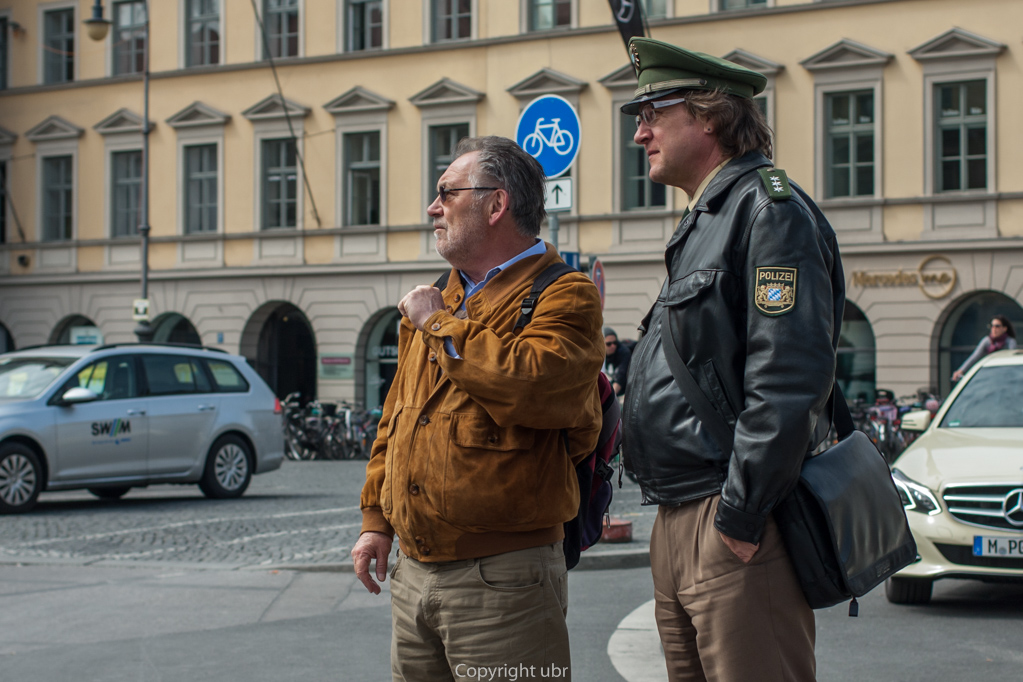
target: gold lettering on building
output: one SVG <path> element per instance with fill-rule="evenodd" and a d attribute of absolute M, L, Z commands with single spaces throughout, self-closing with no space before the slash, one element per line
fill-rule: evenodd
<path fill-rule="evenodd" d="M 929 298 L 937 300 L 948 296 L 953 290 L 957 281 L 957 272 L 947 257 L 940 255 L 931 255 L 922 260 L 915 272 L 901 269 L 895 272 L 882 272 L 852 271 L 851 276 L 851 285 L 861 287 L 894 287 L 917 286 Z"/>

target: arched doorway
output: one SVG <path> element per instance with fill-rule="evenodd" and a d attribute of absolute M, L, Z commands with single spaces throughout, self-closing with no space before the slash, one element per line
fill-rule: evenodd
<path fill-rule="evenodd" d="M 982 291 L 971 293 L 954 304 L 938 327 L 937 375 L 934 382 L 938 387 L 941 396 L 947 396 L 952 388 L 951 375 L 965 361 L 988 332 L 987 326 L 994 315 L 1005 315 L 1012 323 L 1018 336 L 1023 326 L 1023 309 L 1018 302 L 1003 293 L 994 291 Z"/>
<path fill-rule="evenodd" d="M 312 327 L 304 313 L 300 309 L 288 302 L 275 301 L 264 304 L 250 318 L 243 331 L 240 352 L 264 379 L 278 397 L 282 398 L 293 392 L 299 392 L 303 402 L 317 398 L 317 347 Z"/>
<path fill-rule="evenodd" d="M 15 350 L 15 345 L 13 337 L 3 323 L 0 323 L 0 353 L 4 353 L 10 351 Z"/>
<path fill-rule="evenodd" d="M 82 315 L 74 314 L 66 317 L 57 324 L 52 331 L 48 342 L 49 344 L 64 345 L 78 343 L 97 343 L 101 344 L 104 342 L 103 335 L 92 320 Z"/>
<path fill-rule="evenodd" d="M 397 371 L 398 338 L 401 316 L 395 307 L 377 313 L 368 323 L 362 333 L 357 351 L 358 355 L 365 362 L 359 363 L 364 369 L 361 373 L 357 372 L 356 399 L 369 410 L 383 404 Z"/>
<path fill-rule="evenodd" d="M 163 343 L 185 344 L 198 346 L 202 345 L 201 337 L 192 323 L 185 317 L 177 313 L 168 313 L 158 317 L 154 322 L 155 332 L 153 338 L 154 342 Z"/>
<path fill-rule="evenodd" d="M 860 398 L 868 402 L 873 402 L 875 398 L 876 380 L 876 358 L 875 337 L 869 322 L 862 310 L 850 301 L 846 301 L 840 338 L 837 353 L 836 379 L 848 401 Z"/>

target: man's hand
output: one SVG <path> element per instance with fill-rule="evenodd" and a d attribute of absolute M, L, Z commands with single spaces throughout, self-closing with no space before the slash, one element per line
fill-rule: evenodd
<path fill-rule="evenodd" d="M 422 331 L 426 320 L 435 312 L 446 309 L 441 291 L 435 287 L 428 285 L 420 285 L 408 293 L 398 304 L 398 309 L 401 314 L 409 319 L 416 328 Z"/>
<path fill-rule="evenodd" d="M 718 531 L 721 538 L 724 543 L 743 563 L 748 564 L 759 549 L 759 545 L 733 539 Z"/>
<path fill-rule="evenodd" d="M 370 561 L 376 559 L 376 579 L 382 583 L 386 577 L 388 565 L 388 558 L 392 545 L 392 538 L 386 534 L 374 531 L 368 531 L 361 534 L 358 541 L 351 551 L 356 576 L 372 594 L 379 594 L 381 589 L 377 582 L 370 576 L 369 569 Z"/>

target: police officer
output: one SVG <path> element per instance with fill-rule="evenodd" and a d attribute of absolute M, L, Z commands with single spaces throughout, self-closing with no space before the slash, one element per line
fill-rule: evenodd
<path fill-rule="evenodd" d="M 634 99 L 621 108 L 636 119 L 635 141 L 646 149 L 652 180 L 684 189 L 690 201 L 664 255 L 669 276 L 643 324 L 643 336 L 633 354 L 624 414 L 624 450 L 642 489 L 644 504 L 660 505 L 650 541 L 658 627 L 671 680 L 814 681 L 814 618 L 798 583 L 771 512 L 794 486 L 804 457 L 827 432 L 845 285 L 833 231 L 815 204 L 771 162 L 771 133 L 753 99 L 767 84 L 763 75 L 717 58 L 651 39 L 634 38 L 629 46 L 640 84 Z"/>

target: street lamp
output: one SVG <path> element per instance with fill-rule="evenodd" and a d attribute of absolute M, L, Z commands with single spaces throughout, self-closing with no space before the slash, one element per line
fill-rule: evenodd
<path fill-rule="evenodd" d="M 141 237 L 141 299 L 148 300 L 148 260 L 150 227 L 149 222 L 149 55 L 150 30 L 148 0 L 145 1 L 145 30 L 143 50 L 143 84 L 144 96 L 142 128 L 142 175 L 140 205 L 140 223 L 138 230 Z M 103 41 L 106 37 L 112 22 L 104 17 L 102 0 L 95 0 L 92 10 L 92 17 L 84 21 L 89 37 L 95 41 Z M 147 319 L 140 321 L 134 331 L 140 343 L 148 343 L 152 341 L 155 331 Z"/>

